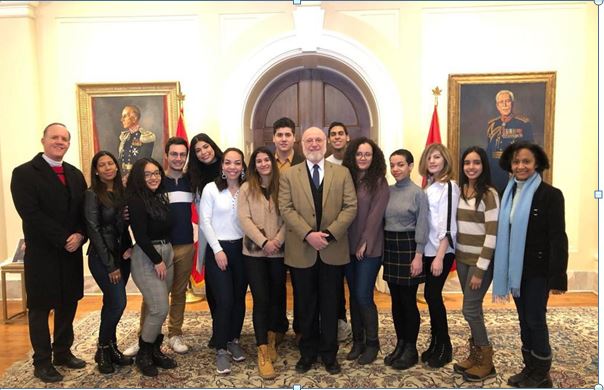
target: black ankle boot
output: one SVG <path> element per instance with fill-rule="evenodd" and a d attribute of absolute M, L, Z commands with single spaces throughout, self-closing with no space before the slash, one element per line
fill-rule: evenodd
<path fill-rule="evenodd" d="M 549 372 L 551 368 L 552 358 L 551 354 L 547 357 L 541 357 L 531 352 L 532 370 L 530 374 L 524 379 L 518 383 L 518 387 L 523 388 L 552 388 L 553 384 Z"/>
<path fill-rule="evenodd" d="M 152 358 L 154 344 L 145 342 L 139 336 L 139 349 L 135 358 L 135 362 L 137 366 L 143 375 L 151 377 L 154 377 L 158 375 L 158 371 L 153 361 L 153 356 Z"/>
<path fill-rule="evenodd" d="M 154 364 L 162 368 L 166 369 L 170 369 L 174 368 L 178 365 L 175 360 L 167 356 L 161 351 L 161 347 L 163 340 L 163 334 L 159 334 L 153 344 L 152 355 L 152 359 Z"/>
<path fill-rule="evenodd" d="M 358 359 L 361 354 L 365 351 L 365 343 L 362 341 L 353 340 L 353 345 L 350 351 L 346 356 L 346 360 L 350 360 L 350 361 Z"/>
<path fill-rule="evenodd" d="M 398 339 L 394 350 L 384 358 L 384 362 L 386 366 L 391 366 L 393 362 L 394 361 L 400 358 L 403 353 L 404 349 L 405 341 L 402 339 Z"/>
<path fill-rule="evenodd" d="M 507 384 L 514 387 L 518 387 L 520 382 L 524 380 L 529 376 L 533 369 L 531 356 L 531 352 L 527 349 L 522 348 L 521 350 L 523 359 L 524 366 L 522 370 L 517 374 L 513 375 L 508 378 Z"/>
<path fill-rule="evenodd" d="M 432 368 L 441 368 L 446 364 L 452 361 L 452 346 L 448 335 L 446 336 L 435 336 L 435 350 L 431 357 L 428 360 L 428 365 Z"/>
<path fill-rule="evenodd" d="M 404 370 L 412 367 L 418 363 L 418 352 L 415 343 L 407 342 L 404 346 L 403 352 L 400 357 L 392 362 L 392 368 L 400 370 Z"/>
<path fill-rule="evenodd" d="M 115 341 L 110 341 L 109 345 L 110 349 L 111 361 L 115 364 L 122 366 L 132 365 L 133 363 L 133 358 L 124 356 L 121 351 L 120 352 Z"/>
<path fill-rule="evenodd" d="M 435 351 L 436 344 L 435 339 L 435 335 L 433 334 L 432 333 L 430 343 L 428 349 L 421 353 L 421 361 L 423 362 L 427 362 L 434 353 Z"/>
<path fill-rule="evenodd" d="M 96 353 L 94 358 L 98 368 L 99 372 L 103 374 L 107 374 L 115 372 L 115 369 L 112 363 L 111 358 L 110 345 L 107 343 L 98 343 Z"/>

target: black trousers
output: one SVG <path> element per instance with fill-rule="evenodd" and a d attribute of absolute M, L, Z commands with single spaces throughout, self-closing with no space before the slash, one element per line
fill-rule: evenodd
<path fill-rule="evenodd" d="M 521 279 L 520 297 L 514 297 L 514 301 L 517 309 L 520 326 L 520 330 L 522 345 L 523 349 L 529 350 L 542 357 L 547 357 L 551 355 L 551 349 L 549 341 L 549 333 L 546 319 L 547 305 L 549 294 L 547 278 L 543 276 L 534 276 Z"/>
<path fill-rule="evenodd" d="M 431 331 L 432 335 L 438 335 L 441 337 L 448 337 L 448 325 L 445 306 L 442 295 L 443 288 L 454 260 L 454 253 L 448 253 L 444 256 L 442 273 L 438 276 L 434 276 L 430 269 L 434 257 L 430 257 L 424 256 L 423 260 L 424 272 L 426 276 L 424 295 L 429 308 Z"/>
<path fill-rule="evenodd" d="M 308 361 L 315 361 L 319 354 L 324 364 L 330 364 L 335 361 L 338 349 L 337 332 L 338 309 L 340 302 L 341 287 L 343 274 L 343 266 L 328 265 L 318 258 L 311 268 L 290 268 L 294 289 L 294 295 L 297 301 L 298 308 L 297 313 L 302 336 L 299 345 L 301 357 Z"/>
<path fill-rule="evenodd" d="M 286 292 L 285 282 L 286 276 L 286 270 L 283 258 L 254 257 L 244 256 L 244 260 L 246 273 L 250 286 L 253 298 L 253 323 L 256 340 L 257 345 L 261 345 L 268 344 L 268 331 L 283 333 L 287 332 L 287 326 L 283 329 L 283 319 L 286 314 L 285 310 Z"/>
<path fill-rule="evenodd" d="M 219 240 L 228 260 L 227 270 L 223 271 L 217 265 L 214 254 L 211 248 L 207 245 L 206 259 L 207 287 L 211 290 L 215 300 L 215 310 L 213 318 L 213 333 L 216 349 L 226 349 L 227 342 L 240 337 L 246 310 L 245 297 L 248 286 L 242 252 L 242 239 L 228 241 Z"/>
<path fill-rule="evenodd" d="M 53 352 L 57 358 L 69 352 L 74 340 L 73 327 L 73 322 L 77 308 L 78 302 L 76 301 L 72 303 L 65 303 L 54 308 L 54 320 L 53 343 L 51 344 L 50 332 L 48 323 L 48 319 L 51 309 L 49 308 L 31 308 L 28 310 L 29 330 L 29 335 L 33 350 L 33 363 L 35 367 L 41 367 L 50 365 Z"/>
<path fill-rule="evenodd" d="M 420 327 L 420 313 L 418 309 L 416 296 L 419 285 L 408 286 L 400 285 L 388 281 L 391 299 L 391 307 L 393 320 L 396 334 L 398 340 L 405 340 L 405 342 L 414 344 L 416 343 Z"/>

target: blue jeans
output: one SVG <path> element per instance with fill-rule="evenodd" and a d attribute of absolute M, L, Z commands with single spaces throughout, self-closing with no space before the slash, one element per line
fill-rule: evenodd
<path fill-rule="evenodd" d="M 237 240 L 219 241 L 228 259 L 227 269 L 223 272 L 217 265 L 213 251 L 208 244 L 206 251 L 206 282 L 215 299 L 215 310 L 213 319 L 214 341 L 217 350 L 226 348 L 226 343 L 240 337 L 246 310 L 245 297 L 248 285 L 242 251 L 242 239 Z"/>
<path fill-rule="evenodd" d="M 353 335 L 353 340 L 358 342 L 367 339 L 372 338 L 371 342 L 375 342 L 378 334 L 371 334 L 372 331 L 377 331 L 377 324 L 373 322 L 377 319 L 377 308 L 374 301 L 374 295 L 375 283 L 381 264 L 381 257 L 367 257 L 359 260 L 354 256 L 350 256 L 350 262 L 346 265 L 344 270 L 350 293 L 350 303 L 351 323 Z M 372 329 L 367 333 L 368 327 Z"/>
<path fill-rule="evenodd" d="M 345 267 L 345 273 L 350 293 L 350 300 L 355 299 L 360 307 L 375 307 L 374 298 L 374 292 L 377 275 L 381 266 L 381 256 L 377 257 L 367 257 L 359 261 L 355 256 L 351 256 L 350 261 Z"/>
<path fill-rule="evenodd" d="M 111 341 L 116 341 L 116 328 L 121 318 L 127 302 L 126 290 L 125 287 L 128 281 L 130 274 L 130 260 L 122 260 L 120 264 L 121 278 L 117 285 L 110 282 L 107 269 L 96 254 L 91 254 L 88 259 L 88 263 L 90 271 L 97 284 L 103 293 L 103 305 L 101 310 L 99 336 L 98 343 L 105 344 Z"/>

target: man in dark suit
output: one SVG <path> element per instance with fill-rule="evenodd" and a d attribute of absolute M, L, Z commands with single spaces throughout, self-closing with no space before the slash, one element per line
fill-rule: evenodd
<path fill-rule="evenodd" d="M 302 335 L 299 345 L 301 357 L 296 366 L 296 372 L 303 373 L 308 371 L 319 355 L 327 371 L 331 374 L 340 373 L 340 368 L 336 356 L 338 348 L 337 333 L 338 307 L 340 300 L 343 266 L 349 262 L 349 252 L 347 230 L 356 215 L 357 203 L 355 188 L 349 171 L 345 168 L 325 161 L 326 137 L 322 130 L 312 126 L 303 133 L 302 141 L 305 161 L 288 169 L 281 177 L 279 195 L 279 209 L 287 227 L 285 241 L 285 262 L 290 268 L 295 298 L 299 307 L 296 314 L 299 318 L 300 328 Z"/>
<path fill-rule="evenodd" d="M 70 350 L 73 343 L 73 323 L 78 301 L 83 295 L 83 263 L 81 246 L 86 241 L 82 205 L 86 183 L 80 170 L 62 160 L 70 145 L 70 135 L 64 124 L 52 123 L 44 129 L 42 141 L 44 152 L 38 154 L 30 161 L 14 169 L 11 181 L 11 191 L 14 204 L 21 218 L 26 246 L 24 260 L 30 338 L 33 350 L 34 375 L 45 382 L 59 382 L 64 378 L 54 366 L 65 366 L 69 368 L 83 368 L 86 363 L 74 356 Z M 53 343 L 51 344 L 48 322 L 50 310 L 54 310 L 54 328 Z"/>

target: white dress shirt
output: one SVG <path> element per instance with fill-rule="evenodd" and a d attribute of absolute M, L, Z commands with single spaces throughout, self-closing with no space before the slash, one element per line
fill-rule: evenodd
<path fill-rule="evenodd" d="M 429 257 L 436 256 L 441 240 L 446 237 L 447 226 L 448 190 L 448 186 L 446 182 L 433 182 L 425 191 L 427 195 L 429 204 L 429 232 L 428 241 L 425 247 L 424 255 Z M 452 194 L 451 199 L 451 216 L 450 231 L 453 242 L 456 242 L 457 228 L 456 216 L 460 195 L 460 190 L 457 184 L 453 181 L 451 181 Z M 455 249 L 449 245 L 445 253 L 455 253 Z"/>
<path fill-rule="evenodd" d="M 317 163 L 314 163 L 308 160 L 306 160 L 307 165 L 310 173 L 311 179 L 313 174 L 314 169 L 314 165 L 318 165 L 319 167 L 319 179 L 320 177 L 319 183 L 322 183 L 324 176 L 324 165 L 325 159 L 323 159 Z"/>

